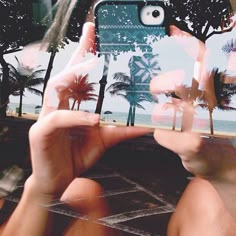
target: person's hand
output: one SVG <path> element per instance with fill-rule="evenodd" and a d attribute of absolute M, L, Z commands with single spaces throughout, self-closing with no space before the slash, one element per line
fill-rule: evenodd
<path fill-rule="evenodd" d="M 224 137 L 212 137 L 202 136 L 198 133 L 195 133 L 188 130 L 182 130 L 182 132 L 159 129 L 155 129 L 154 136 L 155 140 L 161 145 L 178 154 L 182 161 L 184 167 L 194 175 L 207 180 L 213 185 L 218 192 L 231 213 L 236 217 L 236 208 L 233 202 L 236 196 L 236 158 L 235 137 L 230 138 Z M 172 72 L 160 75 L 161 78 L 155 78 L 151 81 L 150 90 L 154 94 L 162 89 L 160 79 L 164 79 L 173 80 L 173 77 L 178 76 L 178 73 L 172 71 Z M 201 79 L 205 87 L 204 89 L 210 94 L 215 93 L 212 90 L 207 71 L 203 71 Z M 201 50 L 199 52 L 198 60 L 204 64 L 205 53 L 206 54 L 204 45 L 200 42 L 199 42 Z M 187 35 L 186 33 L 175 27 L 171 34 Z M 208 95 L 210 105 L 214 104 L 214 100 L 214 96 Z M 210 100 L 212 96 L 213 100 Z M 203 68 L 205 68 L 203 64 Z"/>
<path fill-rule="evenodd" d="M 206 178 L 210 178 L 217 174 L 217 175 L 225 173 L 227 162 L 234 164 L 235 148 L 233 144 L 234 138 L 230 139 L 224 138 L 202 138 L 200 134 L 184 130 L 182 132 L 161 130 L 155 130 L 154 136 L 157 142 L 162 145 L 178 154 L 181 158 L 186 169 L 196 175 Z M 179 69 L 178 71 L 171 71 L 152 79 L 150 86 L 151 93 L 155 94 L 163 89 L 170 92 L 175 92 L 175 82 L 182 74 Z M 203 66 L 200 68 L 205 70 L 199 72 L 199 82 L 202 82 L 204 93 L 207 91 L 214 93 L 214 89 L 210 88 L 210 84 L 209 80 L 213 79 L 209 78 L 209 74 L 206 69 L 205 63 L 205 58 L 207 53 L 204 44 L 198 40 L 199 47 L 198 56 L 195 55 L 196 60 Z M 175 26 L 170 26 L 170 32 L 171 36 L 176 36 L 193 37 L 189 34 L 182 31 Z M 164 83 L 164 89 L 162 81 L 168 81 L 169 83 Z M 185 51 L 191 52 L 188 47 Z M 223 168 L 225 171 L 217 171 Z M 181 38 L 177 38 L 178 39 L 181 44 Z M 236 165 L 235 167 L 235 173 L 236 171 Z"/>
<path fill-rule="evenodd" d="M 50 79 L 45 92 L 43 106 L 38 121 L 31 127 L 29 135 L 31 152 L 32 166 L 33 172 L 28 182 L 37 187 L 37 191 L 47 196 L 59 198 L 64 191 L 74 178 L 93 166 L 107 149 L 123 140 L 131 138 L 150 132 L 150 129 L 123 127 L 99 127 L 99 115 L 80 111 L 69 111 L 69 97 L 68 93 L 73 87 L 74 80 L 83 73 L 88 73 L 91 61 L 82 62 L 85 52 L 94 52 L 94 25 L 91 23 L 85 23 L 83 32 L 78 49 L 65 69 L 55 77 Z"/>

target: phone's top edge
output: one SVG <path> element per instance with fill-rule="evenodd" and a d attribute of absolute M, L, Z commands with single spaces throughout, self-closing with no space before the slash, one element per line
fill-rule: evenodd
<path fill-rule="evenodd" d="M 169 21 L 168 10 L 168 6 L 164 3 L 170 0 L 166 0 L 129 0 L 101 0 L 95 3 L 93 10 L 95 18 L 95 25 L 97 21 L 97 12 L 98 12 L 100 7 L 107 5 L 122 5 L 131 4 L 138 5 L 139 7 L 147 5 L 154 5 L 156 4 L 162 7 L 164 7 L 163 8 L 165 12 L 165 19 L 163 23 L 163 26 L 167 28 L 166 34 L 169 35 L 168 27 L 170 20 Z M 146 27 L 154 27 L 151 25 L 146 25 Z"/>
<path fill-rule="evenodd" d="M 96 2 L 93 9 L 94 13 L 94 15 L 96 15 L 96 11 L 101 5 L 105 5 L 109 4 L 110 5 L 117 4 L 121 5 L 129 3 L 134 4 L 140 4 L 144 5 L 155 4 L 162 5 L 164 7 L 169 4 L 165 4 L 170 2 L 168 1 L 170 0 L 127 0 L 100 0 Z"/>
<path fill-rule="evenodd" d="M 160 4 L 160 3 L 163 4 L 169 4 L 169 0 L 127 0 L 129 1 L 125 0 L 100 0 L 96 2 L 95 6 L 102 4 L 120 4 L 135 3 L 133 4 L 138 3 L 142 3 L 146 5 L 155 3 Z"/>

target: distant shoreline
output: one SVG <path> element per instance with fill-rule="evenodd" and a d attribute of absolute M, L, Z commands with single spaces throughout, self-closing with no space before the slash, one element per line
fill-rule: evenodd
<path fill-rule="evenodd" d="M 29 113 L 22 113 L 22 116 L 20 117 L 19 118 L 18 113 L 14 112 L 7 112 L 7 117 L 11 118 L 10 117 L 22 119 L 26 119 L 35 120 L 35 122 L 38 118 L 39 114 Z"/>
<path fill-rule="evenodd" d="M 196 129 L 198 130 L 194 130 L 192 131 L 200 134 L 200 135 L 208 137 L 227 138 L 236 138 L 236 132 L 233 132 L 215 131 L 213 136 L 208 132 L 210 131 Z M 7 117 L 11 117 L 20 119 L 24 120 L 33 120 L 37 121 L 39 114 L 31 113 L 22 113 L 22 115 L 20 118 L 16 112 L 8 112 L 7 115 Z M 126 124 L 125 123 L 117 122 L 105 122 L 101 120 L 100 123 L 101 126 L 126 126 Z M 168 130 L 171 130 L 171 128 L 166 126 L 158 126 L 154 127 L 150 125 L 141 125 L 139 127 L 150 128 L 151 133 L 156 128 Z M 178 129 L 176 129 L 176 131 L 181 131 Z M 139 126 L 139 125 L 135 125 L 137 126 L 135 127 Z"/>
<path fill-rule="evenodd" d="M 213 135 L 210 134 L 209 131 L 197 129 L 193 129 L 193 132 L 198 133 L 202 136 L 204 137 L 208 137 L 227 138 L 236 138 L 236 132 L 231 132 L 233 133 L 221 131 L 215 131 Z M 160 129 L 171 130 L 171 127 L 165 126 L 156 126 L 154 127 L 150 125 L 142 125 L 144 124 L 138 125 L 136 123 L 135 127 L 151 128 L 150 129 L 150 131 L 154 131 L 155 128 Z M 125 123 L 117 122 L 108 122 L 100 121 L 101 126 L 118 126 L 122 127 L 127 125 Z M 175 131 L 179 131 L 180 133 L 180 129 L 176 129 Z"/>

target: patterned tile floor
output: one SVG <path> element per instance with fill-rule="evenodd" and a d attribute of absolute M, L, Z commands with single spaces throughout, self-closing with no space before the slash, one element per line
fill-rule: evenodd
<path fill-rule="evenodd" d="M 155 235 L 166 236 L 166 227 L 170 217 L 175 208 L 176 204 L 188 182 L 189 173 L 185 171 L 178 157 L 169 151 L 157 145 L 151 138 L 146 136 L 135 140 L 125 142 L 113 148 L 106 153 L 96 166 L 86 173 L 85 177 L 91 178 L 101 184 L 104 189 L 104 196 L 110 207 L 110 214 L 93 222 L 95 224 L 99 224 L 114 229 L 120 235 Z M 70 210 L 65 205 L 57 203 L 49 209 L 62 217 L 61 220 L 65 222 L 72 218 L 80 218 L 86 220 L 86 217 Z M 7 214 L 14 209 L 14 205 L 19 201 L 23 188 L 23 181 L 15 192 L 7 197 L 7 202 L 4 212 L 2 211 L 2 215 Z M 30 170 L 26 170 L 26 177 L 30 172 Z"/>

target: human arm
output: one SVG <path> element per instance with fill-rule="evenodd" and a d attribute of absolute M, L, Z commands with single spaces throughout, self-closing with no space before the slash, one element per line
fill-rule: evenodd
<path fill-rule="evenodd" d="M 127 127 L 99 127 L 99 115 L 80 111 L 72 111 L 68 110 L 69 98 L 67 93 L 73 84 L 74 78 L 84 71 L 88 72 L 86 67 L 86 63 L 81 62 L 84 52 L 89 51 L 94 47 L 94 25 L 91 23 L 87 23 L 83 32 L 79 48 L 75 53 L 65 70 L 49 80 L 44 97 L 43 107 L 38 120 L 31 128 L 29 133 L 30 147 L 32 166 L 32 174 L 26 182 L 23 195 L 16 209 L 10 218 L 4 230 L 3 235 L 43 235 L 50 230 L 50 221 L 52 217 L 51 213 L 47 210 L 46 206 L 55 200 L 59 200 L 64 192 L 72 181 L 94 165 L 108 148 L 126 139 L 133 138 L 151 131 L 148 129 L 142 129 Z"/>

